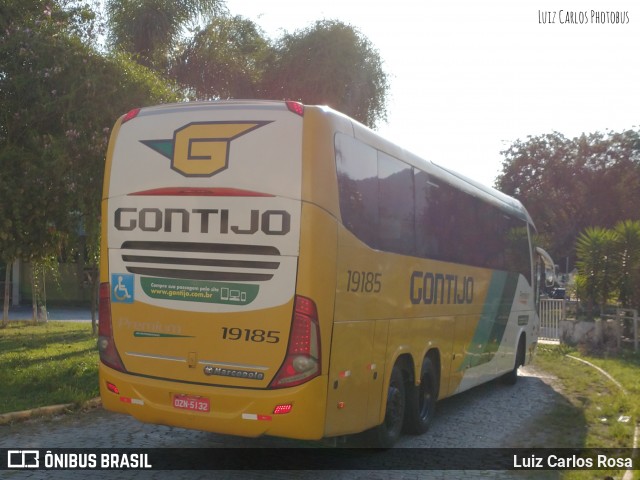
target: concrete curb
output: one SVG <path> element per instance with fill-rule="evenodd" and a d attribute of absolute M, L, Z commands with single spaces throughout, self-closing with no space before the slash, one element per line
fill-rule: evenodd
<path fill-rule="evenodd" d="M 606 371 L 600 367 L 597 366 L 592 363 L 580 358 L 570 355 L 566 355 L 567 357 L 572 359 L 583 363 L 595 369 L 605 376 L 611 381 L 626 395 L 627 393 L 626 389 Z"/>
<path fill-rule="evenodd" d="M 96 397 L 85 402 L 79 405 L 72 403 L 40 407 L 28 410 L 0 414 L 0 426 L 1 426 L 34 418 L 53 416 L 80 410 L 95 408 L 101 406 L 101 401 L 100 397 Z"/>

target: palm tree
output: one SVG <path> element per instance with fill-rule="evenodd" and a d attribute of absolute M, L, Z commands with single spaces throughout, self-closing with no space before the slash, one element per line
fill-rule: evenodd
<path fill-rule="evenodd" d="M 640 221 L 635 221 L 627 220 L 618 223 L 615 228 L 616 238 L 616 249 L 618 253 L 619 269 L 617 286 L 619 291 L 619 299 L 622 305 L 626 307 L 636 307 L 640 306 Z"/>
<path fill-rule="evenodd" d="M 138 62 L 146 66 L 162 72 L 166 71 L 168 64 L 168 58 L 185 28 L 193 26 L 202 18 L 208 20 L 214 15 L 221 13 L 224 8 L 224 0 L 107 0 L 106 7 L 110 31 L 109 40 L 112 47 L 126 51 L 135 56 Z"/>
<path fill-rule="evenodd" d="M 615 256 L 617 232 L 599 227 L 589 227 L 579 236 L 576 244 L 577 264 L 579 275 L 579 285 L 582 291 L 582 295 L 587 304 L 588 315 L 592 316 L 596 305 L 601 312 L 615 288 L 616 272 L 618 268 L 618 260 Z"/>

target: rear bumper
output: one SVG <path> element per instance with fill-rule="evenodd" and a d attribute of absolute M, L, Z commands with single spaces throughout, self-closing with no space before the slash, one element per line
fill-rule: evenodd
<path fill-rule="evenodd" d="M 268 435 L 307 440 L 317 440 L 323 437 L 326 405 L 327 377 L 323 375 L 297 387 L 272 390 L 260 390 L 197 385 L 142 377 L 116 371 L 100 363 L 100 393 L 104 408 L 111 411 L 128 414 L 143 422 L 249 437 Z M 208 398 L 210 405 L 210 412 L 199 412 L 175 408 L 172 403 L 174 394 L 197 396 Z M 286 414 L 274 414 L 274 407 L 283 404 L 292 404 L 292 410 Z M 107 388 L 107 381 L 118 388 L 118 395 Z"/>

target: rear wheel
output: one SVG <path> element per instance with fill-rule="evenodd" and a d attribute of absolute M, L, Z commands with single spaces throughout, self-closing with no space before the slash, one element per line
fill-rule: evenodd
<path fill-rule="evenodd" d="M 387 400 L 384 420 L 382 424 L 371 430 L 371 443 L 380 448 L 389 448 L 393 446 L 401 436 L 405 413 L 406 401 L 406 396 L 404 378 L 400 367 L 396 364 L 393 368 L 387 393 Z"/>
<path fill-rule="evenodd" d="M 435 411 L 438 394 L 438 377 L 435 367 L 429 358 L 424 358 L 421 370 L 421 381 L 418 387 L 412 386 L 407 393 L 406 409 L 405 416 L 405 432 L 417 435 L 425 433 L 428 429 L 435 415 Z"/>
<path fill-rule="evenodd" d="M 519 342 L 517 351 L 516 356 L 514 368 L 502 377 L 502 381 L 507 385 L 514 385 L 517 381 L 518 375 L 518 371 L 519 367 L 525 363 L 525 341 L 524 337 L 521 337 Z"/>

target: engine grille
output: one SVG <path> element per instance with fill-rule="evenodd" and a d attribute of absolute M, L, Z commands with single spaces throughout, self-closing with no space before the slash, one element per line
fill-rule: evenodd
<path fill-rule="evenodd" d="M 213 243 L 178 242 L 125 241 L 122 245 L 122 258 L 129 273 L 159 277 L 198 280 L 227 281 L 269 281 L 280 266 L 280 253 L 277 248 L 269 246 Z"/>

